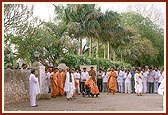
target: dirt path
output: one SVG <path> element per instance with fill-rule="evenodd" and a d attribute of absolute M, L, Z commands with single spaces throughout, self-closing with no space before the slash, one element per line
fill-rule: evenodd
<path fill-rule="evenodd" d="M 136 94 L 122 94 L 116 93 L 115 95 L 103 93 L 101 93 L 101 94 L 98 98 L 94 97 L 95 98 L 89 97 L 85 97 L 85 98 L 80 95 L 77 96 L 77 99 L 70 100 L 66 100 L 66 97 L 59 97 L 43 100 L 37 100 L 38 107 L 33 107 L 35 108 L 29 107 L 29 101 L 25 102 L 16 103 L 6 104 L 4 107 L 4 111 L 58 111 L 56 112 L 61 111 L 161 111 L 163 110 L 162 105 L 162 96 L 161 96 L 157 94 L 145 94 L 142 96 L 136 96 Z"/>

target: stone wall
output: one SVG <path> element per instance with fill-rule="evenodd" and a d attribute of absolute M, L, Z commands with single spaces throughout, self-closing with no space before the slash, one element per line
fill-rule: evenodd
<path fill-rule="evenodd" d="M 29 98 L 29 76 L 31 72 L 29 71 L 31 70 L 24 69 L 26 70 L 16 69 L 5 69 L 4 72 L 4 104 L 14 102 L 27 101 Z"/>

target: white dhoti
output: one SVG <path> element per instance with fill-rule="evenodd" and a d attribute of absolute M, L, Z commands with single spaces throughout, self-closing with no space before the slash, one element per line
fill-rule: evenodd
<path fill-rule="evenodd" d="M 74 90 L 74 88 L 72 87 L 74 87 L 72 82 L 70 82 L 69 85 L 69 91 L 66 91 L 67 95 L 67 98 L 72 98 Z"/>
<path fill-rule="evenodd" d="M 29 78 L 29 87 L 30 101 L 30 106 L 35 106 L 36 104 L 36 98 L 37 94 L 41 93 L 40 92 L 39 84 L 38 79 L 39 78 L 36 78 L 34 74 L 31 74 Z"/>
<path fill-rule="evenodd" d="M 71 99 L 75 90 L 75 83 L 74 79 L 73 74 L 71 74 L 72 80 L 70 83 L 70 74 L 71 73 L 67 72 L 66 77 L 64 90 L 67 94 L 67 98 L 69 99 L 70 97 Z"/>
<path fill-rule="evenodd" d="M 135 91 L 137 93 L 142 93 L 143 86 L 141 85 L 143 84 L 138 83 L 140 84 L 136 84 Z"/>

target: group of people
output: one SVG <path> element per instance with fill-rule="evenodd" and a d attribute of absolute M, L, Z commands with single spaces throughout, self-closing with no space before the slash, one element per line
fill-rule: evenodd
<path fill-rule="evenodd" d="M 78 68 L 72 69 L 66 68 L 68 69 L 64 70 L 60 68 L 47 68 L 46 71 L 46 77 L 45 77 L 47 84 L 46 88 L 47 86 L 48 93 L 51 93 L 51 95 L 54 99 L 57 96 L 62 96 L 66 95 L 68 101 L 76 98 L 76 96 L 82 94 L 83 96 L 86 92 L 87 87 L 89 87 L 89 95 L 91 94 L 92 96 L 96 95 L 96 98 L 102 92 L 107 92 L 108 95 L 110 93 L 115 94 L 116 92 L 121 93 L 137 93 L 138 96 L 140 96 L 144 93 L 157 93 L 159 85 L 160 85 L 164 78 L 164 70 L 163 68 L 159 69 L 157 67 L 153 69 L 151 67 L 145 66 L 146 67 L 136 68 L 132 67 L 131 70 L 127 68 L 123 70 L 119 69 L 121 68 L 116 68 L 116 69 L 112 67 L 106 70 L 99 69 L 96 73 L 95 69 L 92 66 L 88 72 L 85 67 L 81 70 Z M 32 73 L 29 80 L 37 84 L 38 80 L 37 81 L 38 76 L 33 73 Z M 40 92 L 38 90 L 34 90 L 35 93 L 34 93 L 32 97 L 34 99 L 29 99 L 34 101 L 30 103 L 32 107 L 37 106 L 35 103 L 35 95 Z"/>
<path fill-rule="evenodd" d="M 86 70 L 86 68 L 83 68 L 83 71 L 80 73 L 78 68 L 75 69 L 75 70 L 67 68 L 68 69 L 64 70 L 60 68 L 54 68 L 52 72 L 50 67 L 46 72 L 46 76 L 48 92 L 52 94 L 51 95 L 54 99 L 57 96 L 61 96 L 65 95 L 67 96 L 67 100 L 72 100 L 72 98 L 76 98 L 76 95 L 81 94 L 83 94 L 85 92 L 86 86 L 89 86 L 91 94 L 95 95 L 99 94 L 98 88 L 96 84 L 95 83 L 95 76 L 96 74 L 95 69 L 94 71 L 92 66 L 91 69 L 88 73 Z"/>

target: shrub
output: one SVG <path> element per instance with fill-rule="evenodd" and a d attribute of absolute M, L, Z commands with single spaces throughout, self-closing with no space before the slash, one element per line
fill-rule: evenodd
<path fill-rule="evenodd" d="M 115 68 L 120 67 L 122 69 L 126 68 L 130 68 L 131 66 L 130 64 L 118 61 L 114 61 L 106 59 L 100 58 L 90 58 L 85 56 L 73 55 L 67 54 L 66 56 L 65 54 L 64 61 L 65 63 L 68 67 L 73 68 L 77 67 L 81 65 L 97 65 L 97 67 L 102 69 L 106 69 L 110 67 L 114 67 Z"/>

